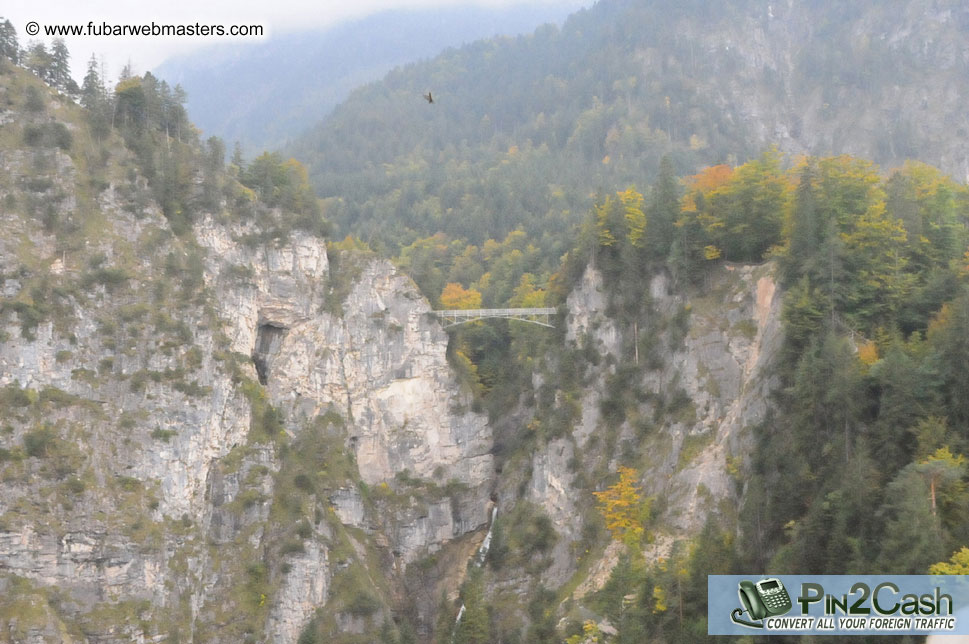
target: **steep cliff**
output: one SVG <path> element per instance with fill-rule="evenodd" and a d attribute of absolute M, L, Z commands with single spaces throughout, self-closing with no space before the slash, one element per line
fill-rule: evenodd
<path fill-rule="evenodd" d="M 529 385 L 514 404 L 486 416 L 461 372 L 448 363 L 448 337 L 412 281 L 385 259 L 326 241 L 305 230 L 266 227 L 286 218 L 226 174 L 218 202 L 202 199 L 210 181 L 197 160 L 184 202 L 197 208 L 190 226 L 177 232 L 142 159 L 115 136 L 95 141 L 80 110 L 21 71 L 0 73 L 5 131 L 0 152 L 0 592 L 0 640 L 14 642 L 295 641 L 448 641 L 458 609 L 458 589 L 479 582 L 504 632 L 520 641 L 530 624 L 568 614 L 567 598 L 579 600 L 602 586 L 620 555 L 602 528 L 592 492 L 602 489 L 619 465 L 635 465 L 645 494 L 655 498 L 647 556 L 658 561 L 715 515 L 730 524 L 741 494 L 750 427 L 765 420 L 779 340 L 779 296 L 770 265 L 720 267 L 701 288 L 677 292 L 664 272 L 653 275 L 638 315 L 618 316 L 609 283 L 590 265 L 568 298 L 556 330 L 535 330 Z M 484 576 L 465 574 L 489 528 L 493 538 Z"/>
<path fill-rule="evenodd" d="M 406 564 L 486 525 L 493 473 L 488 422 L 473 410 L 446 361 L 447 337 L 412 283 L 385 261 L 347 255 L 340 293 L 334 293 L 325 241 L 299 230 L 270 240 L 227 208 L 200 217 L 190 232 L 177 237 L 120 140 L 100 148 L 91 140 L 78 110 L 21 72 L 6 72 L 6 127 L 12 136 L 0 153 L 2 188 L 0 383 L 3 429 L 0 439 L 0 574 L 9 641 L 278 641 L 294 641 L 318 608 L 330 605 L 333 628 L 351 632 L 371 629 L 389 616 L 390 583 Z M 20 137 L 32 128 L 69 132 L 64 145 L 22 145 Z M 30 86 L 41 106 L 28 109 L 21 100 Z M 102 154 L 92 168 L 91 152 Z"/>
<path fill-rule="evenodd" d="M 633 466 L 641 475 L 636 483 L 653 501 L 645 559 L 656 562 L 669 557 L 673 544 L 693 539 L 711 516 L 735 527 L 754 426 L 767 420 L 771 391 L 778 383 L 771 369 L 781 347 L 780 296 L 770 263 L 757 266 L 726 265 L 712 274 L 703 288 L 690 292 L 675 292 L 667 275 L 660 273 L 649 282 L 648 314 L 622 324 L 615 317 L 608 288 L 599 272 L 590 266 L 567 299 L 561 348 L 535 379 L 537 406 L 524 410 L 518 431 L 535 433 L 529 455 L 505 462 L 500 480 L 502 549 L 507 551 L 492 573 L 493 591 L 499 599 L 511 589 L 555 589 L 558 600 L 581 599 L 604 585 L 623 550 L 621 542 L 604 539 L 592 492 L 603 489 L 618 465 Z M 582 386 L 574 389 L 563 383 L 561 373 L 578 363 Z M 540 526 L 546 517 L 551 536 L 539 541 L 527 522 Z M 557 429 L 543 422 L 554 417 L 572 419 Z M 522 561 L 520 568 L 505 562 Z"/>

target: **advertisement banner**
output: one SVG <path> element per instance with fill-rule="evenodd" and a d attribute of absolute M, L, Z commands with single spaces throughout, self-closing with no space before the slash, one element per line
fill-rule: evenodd
<path fill-rule="evenodd" d="M 795 635 L 838 635 L 969 634 L 969 576 L 948 575 L 710 575 L 708 579 L 708 635 L 788 634 Z"/>

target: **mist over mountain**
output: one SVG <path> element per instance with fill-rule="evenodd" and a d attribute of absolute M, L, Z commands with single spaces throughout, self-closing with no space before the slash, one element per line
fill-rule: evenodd
<path fill-rule="evenodd" d="M 188 92 L 188 110 L 193 120 L 206 134 L 222 137 L 230 146 L 238 140 L 249 153 L 280 147 L 286 140 L 322 118 L 355 87 L 378 78 L 395 66 L 438 54 L 441 50 L 500 34 L 512 35 L 527 32 L 546 22 L 560 22 L 583 1 L 569 0 L 563 2 L 519 5 L 501 8 L 466 6 L 386 11 L 361 19 L 314 31 L 276 35 L 264 43 L 216 46 L 164 62 L 155 73 L 172 85 L 179 84 Z"/>

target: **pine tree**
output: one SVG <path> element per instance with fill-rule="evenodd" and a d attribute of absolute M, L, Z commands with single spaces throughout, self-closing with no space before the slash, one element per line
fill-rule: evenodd
<path fill-rule="evenodd" d="M 789 222 L 789 243 L 788 252 L 784 260 L 784 275 L 786 283 L 791 284 L 802 274 L 811 274 L 811 269 L 817 265 L 821 240 L 817 209 L 816 180 L 816 172 L 813 160 L 807 160 L 798 173 L 799 178 Z"/>
<path fill-rule="evenodd" d="M 882 537 L 879 541 L 881 548 L 879 559 L 875 568 L 887 574 L 922 574 L 932 563 L 940 560 L 946 550 L 940 536 L 942 532 L 938 516 L 933 513 L 928 501 L 931 493 L 924 477 L 912 467 L 905 467 L 887 487 L 886 501 L 879 512 L 887 516 Z"/>
<path fill-rule="evenodd" d="M 51 74 L 52 57 L 42 42 L 36 42 L 31 44 L 26 53 L 25 60 L 25 65 L 32 73 L 45 82 L 51 84 L 50 72 Z"/>
<path fill-rule="evenodd" d="M 103 82 L 103 78 L 99 72 L 99 62 L 93 53 L 89 60 L 86 74 L 82 83 L 80 103 L 86 109 L 93 134 L 99 142 L 109 135 L 111 124 L 111 109 L 106 90 Z"/>
<path fill-rule="evenodd" d="M 91 57 L 88 62 L 87 71 L 82 83 L 80 102 L 82 106 L 89 110 L 94 110 L 104 98 L 106 93 L 102 80 L 98 71 L 98 62 L 96 56 L 92 53 Z"/>
<path fill-rule="evenodd" d="M 455 628 L 454 624 L 456 613 L 451 602 L 448 601 L 446 593 L 442 590 L 438 608 L 437 617 L 434 630 L 434 644 L 452 644 L 452 638 Z"/>
<path fill-rule="evenodd" d="M 662 261 L 668 257 L 675 233 L 675 223 L 680 213 L 680 192 L 679 183 L 669 155 L 664 155 L 660 163 L 659 175 L 652 189 L 646 213 L 649 228 L 649 232 L 646 242 L 649 253 L 652 258 Z"/>
<path fill-rule="evenodd" d="M 16 64 L 20 63 L 21 52 L 17 37 L 16 30 L 13 25 L 9 20 L 2 20 L 0 23 L 0 56 L 7 59 Z"/>
<path fill-rule="evenodd" d="M 485 600 L 483 574 L 480 568 L 471 568 L 462 590 L 462 600 L 465 607 L 465 611 L 454 635 L 453 644 L 486 644 L 490 643 L 488 614 Z"/>
<path fill-rule="evenodd" d="M 79 88 L 71 75 L 70 66 L 70 53 L 62 38 L 57 38 L 53 40 L 50 58 L 49 82 L 52 86 L 70 96 L 76 96 L 79 92 Z"/>

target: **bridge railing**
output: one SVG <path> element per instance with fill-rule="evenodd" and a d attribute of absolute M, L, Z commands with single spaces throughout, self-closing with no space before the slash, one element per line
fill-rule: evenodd
<path fill-rule="evenodd" d="M 439 310 L 432 311 L 438 318 L 447 323 L 445 327 L 481 319 L 492 318 L 514 319 L 550 327 L 549 318 L 557 313 L 557 309 L 549 307 L 534 307 L 528 308 L 478 309 L 461 309 Z M 544 321 L 536 319 L 542 317 Z"/>

